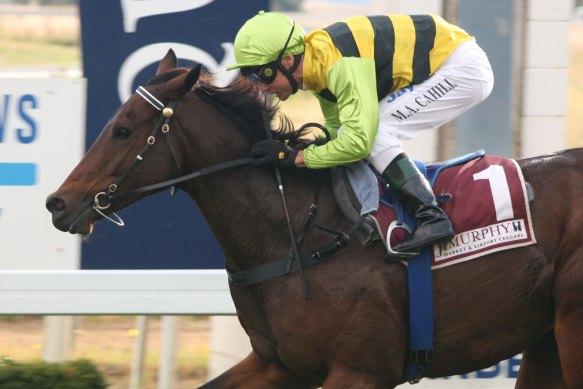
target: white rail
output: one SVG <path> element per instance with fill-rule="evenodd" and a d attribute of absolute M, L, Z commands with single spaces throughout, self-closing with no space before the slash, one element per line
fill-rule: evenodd
<path fill-rule="evenodd" d="M 51 270 L 41 271 L 19 270 L 0 270 L 0 314 L 63 315 L 86 315 L 90 314 L 103 315 L 115 314 L 132 315 L 170 315 L 191 314 L 212 315 L 235 314 L 235 308 L 229 293 L 227 277 L 225 270 L 73 270 L 69 271 Z"/>

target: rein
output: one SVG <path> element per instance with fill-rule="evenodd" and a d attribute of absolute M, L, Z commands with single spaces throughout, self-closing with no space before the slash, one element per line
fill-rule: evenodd
<path fill-rule="evenodd" d="M 313 203 L 309 206 L 308 214 L 296 238 L 289 218 L 279 171 L 275 170 L 289 229 L 293 249 L 287 257 L 242 271 L 232 272 L 226 269 L 231 282 L 237 285 L 246 286 L 258 283 L 294 272 L 299 272 L 302 283 L 305 298 L 309 297 L 302 269 L 321 263 L 328 257 L 347 246 L 355 230 L 360 225 L 360 221 L 352 226 L 348 233 L 339 232 L 313 223 L 317 210 L 317 202 L 319 190 L 319 181 L 316 181 L 316 189 Z M 155 143 L 159 130 L 165 136 L 172 162 L 174 174 L 177 177 L 180 166 L 170 139 L 170 127 L 169 122 L 173 115 L 179 100 L 171 100 L 167 106 L 140 85 L 135 91 L 157 110 L 161 111 L 162 115 L 154 127 L 144 147 L 124 174 L 104 192 L 97 193 L 94 197 L 92 208 L 106 219 L 120 226 L 124 225 L 123 220 L 112 211 L 113 218 L 103 212 L 110 207 L 112 203 L 134 195 L 151 193 L 170 187 L 174 189 L 176 185 L 193 179 L 236 167 L 249 165 L 256 161 L 256 158 L 247 157 L 229 161 L 206 167 L 189 174 L 121 193 L 115 193 L 119 187 L 143 159 Z M 299 252 L 298 248 L 306 234 L 311 224 L 321 230 L 336 236 L 331 242 L 315 249 Z M 206 101 L 223 112 L 227 112 L 229 116 L 242 121 L 239 117 L 217 104 L 206 93 L 196 93 Z M 325 131 L 328 140 L 330 136 L 325 128 L 319 127 Z M 309 123 L 303 126 L 316 124 Z"/>
<path fill-rule="evenodd" d="M 172 179 L 128 191 L 120 194 L 108 196 L 108 200 L 113 201 L 119 200 L 133 195 L 153 192 L 170 187 L 174 187 L 176 185 L 190 180 L 199 177 L 208 175 L 235 167 L 249 165 L 256 161 L 256 158 L 247 157 L 217 164 L 212 166 L 206 167 L 192 173 Z"/>
<path fill-rule="evenodd" d="M 298 268 L 300 279 L 302 286 L 305 300 L 309 298 L 309 293 L 307 283 L 301 262 L 297 241 L 293 230 L 285 196 L 283 183 L 279 166 L 274 165 L 273 167 L 276 179 L 285 216 L 293 252 L 293 257 Z M 272 135 L 270 127 L 268 114 L 264 111 L 264 122 L 267 138 L 272 141 Z"/>

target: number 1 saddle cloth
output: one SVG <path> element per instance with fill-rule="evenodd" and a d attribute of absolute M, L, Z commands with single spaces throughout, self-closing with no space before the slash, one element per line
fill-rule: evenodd
<path fill-rule="evenodd" d="M 524 179 L 520 168 L 515 160 L 491 155 L 484 155 L 483 151 L 440 164 L 419 165 L 420 169 L 426 174 L 440 205 L 452 222 L 456 235 L 452 240 L 433 245 L 432 268 L 440 268 L 503 250 L 536 244 L 530 212 L 528 186 Z M 383 232 L 386 245 L 388 227 L 401 211 L 395 208 L 390 189 L 381 183 L 381 205 L 377 211 L 371 214 L 376 221 L 379 230 Z M 404 229 L 396 228 L 390 236 L 391 248 L 405 238 L 406 233 Z"/>

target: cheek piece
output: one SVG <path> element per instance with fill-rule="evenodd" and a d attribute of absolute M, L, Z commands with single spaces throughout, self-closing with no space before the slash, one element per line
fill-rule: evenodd
<path fill-rule="evenodd" d="M 277 69 L 281 71 L 287 78 L 292 88 L 292 94 L 295 94 L 298 90 L 298 85 L 295 79 L 293 78 L 292 73 L 296 70 L 299 65 L 299 60 L 302 54 L 298 54 L 293 56 L 294 60 L 292 67 L 288 69 L 284 67 L 281 61 L 282 58 L 292 37 L 293 33 L 295 29 L 295 21 L 294 21 L 290 32 L 283 48 L 278 55 L 276 61 L 277 65 Z"/>
<path fill-rule="evenodd" d="M 294 60 L 292 67 L 288 69 L 284 67 L 280 60 L 277 61 L 277 66 L 278 70 L 282 72 L 287 78 L 292 88 L 292 94 L 295 94 L 298 90 L 298 85 L 296 79 L 292 75 L 294 71 L 298 68 L 302 54 L 298 54 L 293 56 Z"/>

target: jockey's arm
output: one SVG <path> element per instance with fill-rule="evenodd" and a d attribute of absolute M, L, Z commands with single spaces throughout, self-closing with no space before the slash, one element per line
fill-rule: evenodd
<path fill-rule="evenodd" d="M 324 125 L 329 131 L 332 139 L 335 139 L 337 136 L 337 132 L 341 125 L 338 112 L 338 107 L 336 103 L 325 99 L 317 94 L 314 94 L 319 102 L 320 108 L 324 116 Z"/>
<path fill-rule="evenodd" d="M 378 103 L 376 85 L 375 65 L 372 60 L 353 57 L 345 57 L 336 62 L 327 72 L 328 87 L 337 99 L 337 104 L 327 102 L 321 105 L 326 122 L 336 126 L 335 131 L 339 123 L 342 129 L 341 134 L 326 144 L 319 146 L 312 145 L 307 148 L 296 157 L 296 165 L 315 169 L 340 165 L 363 159 L 367 157 L 375 139 L 378 128 Z"/>

